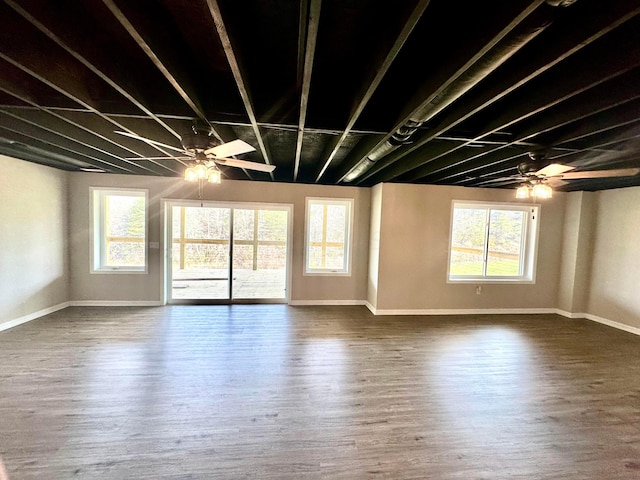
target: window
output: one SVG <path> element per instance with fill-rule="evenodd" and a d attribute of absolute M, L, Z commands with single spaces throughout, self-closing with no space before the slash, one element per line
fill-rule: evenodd
<path fill-rule="evenodd" d="M 305 274 L 323 274 L 350 275 L 350 249 L 353 199 L 329 199 L 307 198 L 306 213 Z"/>
<path fill-rule="evenodd" d="M 143 190 L 126 190 L 92 189 L 92 221 L 93 225 L 92 234 L 92 272 L 146 272 L 146 214 L 147 192 Z"/>
<path fill-rule="evenodd" d="M 533 283 L 535 279 L 535 264 L 536 260 L 538 212 L 539 206 L 535 205 L 468 203 L 453 201 L 448 276 L 449 282 L 478 282 Z"/>

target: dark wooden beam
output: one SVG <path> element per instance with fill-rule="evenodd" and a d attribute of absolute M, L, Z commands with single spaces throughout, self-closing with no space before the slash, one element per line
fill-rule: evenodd
<path fill-rule="evenodd" d="M 37 150 L 43 157 L 50 157 L 59 161 L 66 162 L 71 170 L 76 170 L 83 168 L 97 167 L 115 173 L 133 173 L 133 170 L 111 164 L 107 162 L 101 162 L 109 166 L 94 164 L 100 160 L 89 157 L 58 142 L 47 140 L 45 135 L 31 133 L 31 134 L 24 133 L 24 129 L 18 129 L 7 125 L 6 117 L 0 116 L 0 131 L 3 138 L 8 138 L 20 145 Z"/>
<path fill-rule="evenodd" d="M 177 72 L 177 66 L 171 65 L 161 57 L 162 54 L 154 49 L 140 31 L 133 24 L 116 4 L 114 0 L 102 0 L 105 5 L 138 45 L 175 90 L 199 119 L 211 126 L 195 94 L 195 89 L 191 86 L 186 74 L 182 72 Z M 213 134 L 222 142 L 225 142 L 218 132 L 214 130 Z"/>
<path fill-rule="evenodd" d="M 609 128 L 606 134 L 599 133 L 598 139 L 588 147 L 554 156 L 553 160 L 558 162 L 567 163 L 575 163 L 577 167 L 591 167 L 595 166 L 599 167 L 632 159 L 640 163 L 640 158 L 637 151 L 640 135 L 640 118 L 633 121 L 625 122 Z M 631 145 L 633 148 L 623 148 L 627 145 Z"/>
<path fill-rule="evenodd" d="M 296 147 L 294 164 L 293 181 L 295 182 L 298 176 L 300 163 L 309 96 L 312 72 L 320 17 L 321 4 L 322 0 L 310 0 L 309 11 L 308 17 L 300 20 L 307 22 L 307 28 L 300 31 L 306 30 L 306 42 L 304 42 L 304 59 L 302 75 L 302 82 L 300 94 L 300 107 Z M 309 0 L 303 0 L 304 3 Z"/>
<path fill-rule="evenodd" d="M 90 144 L 85 143 L 72 136 L 63 134 L 53 129 L 23 118 L 4 109 L 0 109 L 0 125 L 7 129 L 42 141 L 66 150 L 80 156 L 86 158 L 88 163 L 108 171 L 113 169 L 142 174 L 147 172 L 138 165 L 126 161 L 107 151 L 99 149 Z"/>
<path fill-rule="evenodd" d="M 101 52 L 92 51 L 92 61 L 78 51 L 85 42 L 78 38 L 73 39 L 73 47 L 59 35 L 37 18 L 37 16 L 26 10 L 24 6 L 13 0 L 4 0 L 8 5 L 35 27 L 98 77 L 114 89 L 135 106 L 173 135 L 179 139 L 180 135 L 164 121 L 152 112 L 139 97 L 140 95 L 126 77 L 121 70 L 109 68 L 109 59 L 103 58 L 99 60 L 94 57 Z M 69 29 L 64 33 L 68 36 L 73 34 L 73 29 Z M 50 18 L 53 8 L 45 14 Z M 106 69 L 110 70 L 109 74 L 105 73 Z"/>
<path fill-rule="evenodd" d="M 543 0 L 534 0 L 526 5 L 509 23 L 494 34 L 490 40 L 469 56 L 466 62 L 458 68 L 436 88 L 417 96 L 413 102 L 405 108 L 405 112 L 398 120 L 391 129 L 376 146 L 364 155 L 350 160 L 347 165 L 341 169 L 340 181 L 343 181 L 347 173 L 356 165 L 365 159 L 375 150 L 380 147 L 389 140 L 396 131 L 410 120 L 413 116 L 441 94 L 468 71 L 485 55 L 511 32 L 529 15 L 545 1 Z M 370 174 L 361 176 L 358 183 L 362 183 Z M 372 174 L 379 170 L 374 167 Z M 378 164 L 386 159 L 384 158 L 378 161 Z"/>
<path fill-rule="evenodd" d="M 430 143 L 424 144 L 420 149 L 415 149 L 408 155 L 403 156 L 402 161 L 382 172 L 369 178 L 368 182 L 377 183 L 390 176 L 405 181 L 419 181 L 424 182 L 449 180 L 455 177 L 464 176 L 475 170 L 492 164 L 487 165 L 482 157 L 504 148 L 522 147 L 527 150 L 533 143 L 539 148 L 556 146 L 555 142 L 550 143 L 546 142 L 542 145 L 533 139 L 547 132 L 582 121 L 596 115 L 607 112 L 629 103 L 634 103 L 640 96 L 636 86 L 640 80 L 640 72 L 631 72 L 631 75 L 625 75 L 622 82 L 616 82 L 614 86 L 605 84 L 593 91 L 587 100 L 582 96 L 577 96 L 558 106 L 556 110 L 543 119 L 537 121 L 508 141 L 491 149 L 470 154 L 463 150 L 449 147 L 433 150 Z M 466 145 L 468 150 L 474 139 L 467 139 L 455 146 Z M 605 91 L 609 92 L 606 96 Z"/>
<path fill-rule="evenodd" d="M 549 51 L 543 53 L 540 57 L 531 59 L 529 70 L 524 72 L 520 71 L 515 72 L 499 83 L 491 85 L 474 98 L 452 109 L 448 115 L 435 127 L 430 130 L 428 134 L 415 139 L 411 145 L 404 148 L 400 151 L 380 160 L 374 168 L 361 178 L 361 182 L 387 168 L 405 156 L 419 149 L 435 138 L 444 134 L 513 92 L 537 79 L 554 67 L 560 64 L 609 33 L 635 17 L 640 13 L 640 7 L 631 8 L 627 5 L 611 8 L 610 4 L 601 4 L 602 13 L 595 15 L 591 23 L 575 31 L 555 44 Z M 380 175 L 388 181 L 411 170 L 401 166 L 388 175 Z M 478 136 L 471 141 L 476 141 L 484 137 Z M 572 74 L 565 78 L 571 78 L 576 76 Z M 598 68 L 592 71 L 597 72 Z"/>
<path fill-rule="evenodd" d="M 20 148 L 10 142 L 16 142 L 4 136 L 0 129 L 0 153 L 9 157 L 15 158 L 50 167 L 70 171 L 76 171 L 79 167 L 71 165 L 68 158 L 63 156 L 57 156 L 57 159 L 52 158 L 50 152 L 31 146 L 25 144 Z"/>
<path fill-rule="evenodd" d="M 272 164 L 267 146 L 260 130 L 254 108 L 249 89 L 239 62 L 238 56 L 234 50 L 219 7 L 217 0 L 207 0 L 207 4 L 210 12 L 213 19 L 225 53 L 231 69 L 253 131 L 259 146 L 259 150 L 266 164 Z M 274 180 L 274 175 L 272 171 L 269 174 L 272 180 Z M 250 176 L 249 172 L 245 173 Z"/>
<path fill-rule="evenodd" d="M 374 70 L 372 74 L 365 84 L 361 87 L 360 92 L 356 97 L 356 101 L 352 107 L 345 129 L 334 142 L 326 159 L 323 163 L 318 173 L 315 181 L 318 183 L 351 132 L 357 120 L 390 67 L 429 4 L 431 0 L 420 0 L 412 11 L 398 35 L 396 39 L 384 57 Z"/>
<path fill-rule="evenodd" d="M 637 91 L 636 82 L 640 82 L 640 72 L 631 72 L 634 74 L 627 77 L 623 84 L 617 83 L 613 86 L 604 84 L 600 88 L 610 91 L 609 95 L 591 95 L 588 101 L 579 95 L 564 105 L 561 112 L 557 112 L 535 123 L 519 134 L 510 142 L 484 153 L 463 158 L 458 161 L 447 156 L 454 151 L 442 153 L 440 161 L 431 161 L 407 173 L 401 177 L 409 181 L 420 179 L 424 181 L 428 179 L 441 181 L 468 174 L 470 170 L 484 165 L 481 156 L 505 148 L 513 147 L 519 142 L 531 140 L 542 134 L 568 125 L 575 124 L 595 115 L 605 113 L 628 103 L 633 103 L 640 99 L 640 92 Z M 544 145 L 544 147 L 553 147 L 553 145 Z"/>
<path fill-rule="evenodd" d="M 48 44 L 30 44 L 27 52 L 22 48 L 12 48 L 8 45 L 4 45 L 5 38 L 0 35 L 0 58 L 73 101 L 92 113 L 112 124 L 114 129 L 127 131 L 131 133 L 137 133 L 98 110 L 97 106 L 81 81 L 86 71 L 81 70 L 82 66 L 71 59 L 66 60 L 56 56 Z M 173 154 L 157 146 L 152 147 L 166 155 L 173 156 Z M 176 172 L 165 166 L 159 165 L 166 169 Z"/>
<path fill-rule="evenodd" d="M 128 131 L 134 133 L 123 125 L 109 118 L 66 90 L 64 86 L 58 86 L 50 79 L 12 59 L 0 53 L 0 57 L 7 59 L 13 65 L 62 94 L 80 104 L 84 107 L 83 112 L 89 116 L 82 123 L 78 122 L 74 122 L 48 108 L 38 105 L 32 95 L 24 88 L 5 81 L 0 72 L 0 90 L 5 92 L 36 108 L 68 123 L 73 125 L 78 128 L 94 135 L 132 153 L 137 156 L 144 157 L 144 155 L 131 148 L 127 147 L 121 142 L 116 142 L 103 135 L 104 126 L 99 127 L 95 125 L 95 117 L 110 123 L 115 128 Z M 156 163 L 156 165 L 173 173 L 181 173 L 165 165 Z M 164 150 L 156 149 L 166 154 Z M 149 171 L 156 173 L 152 170 Z"/>

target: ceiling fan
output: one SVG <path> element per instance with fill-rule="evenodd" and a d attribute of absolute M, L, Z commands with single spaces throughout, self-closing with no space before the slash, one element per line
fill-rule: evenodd
<path fill-rule="evenodd" d="M 577 167 L 556 163 L 551 163 L 539 169 L 535 166 L 542 164 L 546 156 L 543 152 L 529 152 L 530 161 L 521 162 L 517 167 L 518 175 L 501 177 L 490 179 L 482 183 L 502 182 L 507 183 L 521 182 L 516 192 L 516 198 L 536 197 L 541 198 L 552 198 L 552 187 L 556 188 L 569 184 L 570 180 L 617 177 L 635 176 L 640 172 L 640 168 L 630 168 L 605 170 L 573 171 Z"/>
<path fill-rule="evenodd" d="M 185 172 L 185 179 L 193 182 L 203 178 L 206 180 L 210 175 L 214 175 L 216 181 L 208 180 L 213 183 L 220 183 L 220 172 L 216 166 L 220 165 L 270 173 L 275 169 L 274 165 L 263 164 L 229 157 L 255 151 L 254 147 L 239 139 L 220 144 L 212 137 L 212 128 L 194 123 L 189 131 L 180 136 L 182 148 L 166 144 L 124 131 L 115 131 L 115 133 L 142 141 L 149 144 L 178 152 L 181 155 L 152 157 L 127 157 L 128 160 L 184 160 L 192 162 Z"/>

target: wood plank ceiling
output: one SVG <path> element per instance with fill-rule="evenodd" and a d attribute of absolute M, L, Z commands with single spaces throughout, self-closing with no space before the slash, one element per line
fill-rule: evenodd
<path fill-rule="evenodd" d="M 222 167 L 225 177 L 251 180 L 371 186 L 381 181 L 513 188 L 518 181 L 487 182 L 497 176 L 513 176 L 530 151 L 546 153 L 544 163 L 557 162 L 576 167 L 576 171 L 640 167 L 640 0 L 495 0 L 487 2 L 455 2 L 448 0 L 414 0 L 375 2 L 368 0 L 59 0 L 0 0 L 0 153 L 67 170 L 95 168 L 112 173 L 181 176 L 186 162 L 174 158 L 176 151 L 113 133 L 122 130 L 180 148 L 180 139 L 197 121 L 218 143 L 240 138 L 257 149 L 238 158 L 277 166 L 272 174 Z M 640 185 L 640 175 L 568 181 L 563 190 L 595 190 Z M 140 160 L 150 156 L 167 159 Z"/>

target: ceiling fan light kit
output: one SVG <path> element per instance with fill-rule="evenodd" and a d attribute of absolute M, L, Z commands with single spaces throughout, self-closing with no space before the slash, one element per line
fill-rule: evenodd
<path fill-rule="evenodd" d="M 537 198 L 543 199 L 547 199 L 552 198 L 553 191 L 551 187 L 543 183 L 537 183 L 532 187 L 531 192 L 532 197 Z"/>
<path fill-rule="evenodd" d="M 543 183 L 535 183 L 534 185 L 526 184 L 519 186 L 516 190 L 516 198 L 519 199 L 535 198 L 538 199 L 547 199 L 552 198 L 553 192 L 552 188 L 550 186 Z"/>
<path fill-rule="evenodd" d="M 221 171 L 214 165 L 209 166 L 199 163 L 197 164 L 186 168 L 184 174 L 184 179 L 189 182 L 205 182 L 217 184 L 221 184 Z"/>
<path fill-rule="evenodd" d="M 516 198 L 519 199 L 526 199 L 530 197 L 530 186 L 528 185 L 522 185 L 517 188 L 516 193 Z"/>

